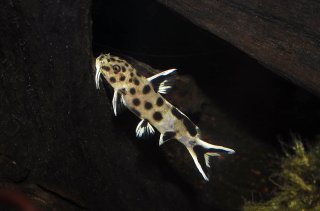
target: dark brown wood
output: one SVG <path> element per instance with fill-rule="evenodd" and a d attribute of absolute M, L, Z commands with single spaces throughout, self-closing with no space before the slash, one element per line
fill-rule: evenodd
<path fill-rule="evenodd" d="M 163 4 L 171 8 L 185 17 L 197 25 L 207 30 L 225 40 L 231 43 L 262 63 L 270 69 L 300 85 L 320 95 L 320 13 L 320 1 L 296 0 L 292 1 L 264 0 L 251 0 L 247 1 L 237 0 L 205 0 L 201 1 L 195 0 L 158 0 Z"/>
<path fill-rule="evenodd" d="M 162 210 L 176 210 L 180 208 L 190 211 L 188 196 L 180 190 L 179 185 L 187 188 L 178 176 L 177 182 L 164 182 L 163 171 L 173 174 L 160 151 L 157 142 L 140 142 L 135 138 L 134 129 L 139 121 L 132 115 L 124 115 L 122 121 L 129 124 L 117 124 L 112 111 L 110 101 L 104 89 L 96 90 L 94 82 L 94 70 L 91 63 L 93 59 L 91 48 L 91 1 L 84 0 L 44 1 L 16 1 L 6 0 L 1 2 L 0 15 L 0 139 L 0 210 L 8 210 L 4 207 L 9 198 L 28 198 L 27 202 L 32 203 L 44 210 L 156 210 L 160 205 Z M 198 173 L 194 170 L 195 180 L 200 181 Z M 162 160 L 156 162 L 151 160 Z"/>

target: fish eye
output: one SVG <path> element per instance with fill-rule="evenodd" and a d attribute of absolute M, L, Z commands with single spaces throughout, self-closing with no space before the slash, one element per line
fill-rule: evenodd
<path fill-rule="evenodd" d="M 120 70 L 120 66 L 118 65 L 113 65 L 113 69 L 116 70 Z"/>
<path fill-rule="evenodd" d="M 115 72 L 116 73 L 120 71 L 121 69 L 122 68 L 118 65 L 113 65 L 112 67 Z"/>

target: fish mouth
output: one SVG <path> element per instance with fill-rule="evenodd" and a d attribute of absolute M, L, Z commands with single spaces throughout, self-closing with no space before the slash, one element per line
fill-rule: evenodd
<path fill-rule="evenodd" d="M 107 60 L 111 57 L 110 53 L 106 54 L 102 54 L 96 58 L 96 73 L 95 78 L 96 88 L 98 89 L 100 88 L 99 85 L 100 80 L 102 72 L 100 66 L 101 68 L 101 64 L 102 60 L 107 61 L 104 59 L 108 59 Z"/>

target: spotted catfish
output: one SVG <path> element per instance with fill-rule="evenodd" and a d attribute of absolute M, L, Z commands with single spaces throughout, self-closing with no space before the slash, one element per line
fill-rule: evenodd
<path fill-rule="evenodd" d="M 126 61 L 118 57 L 107 54 L 103 54 L 96 58 L 96 73 L 95 82 L 98 89 L 101 73 L 114 90 L 114 94 L 112 102 L 114 113 L 116 116 L 125 106 L 138 117 L 141 119 L 136 129 L 136 136 L 141 137 L 154 134 L 156 128 L 160 133 L 159 146 L 169 140 L 177 140 L 185 145 L 192 157 L 196 166 L 205 180 L 209 180 L 203 169 L 205 166 L 210 167 L 209 156 L 219 156 L 221 152 L 232 154 L 235 150 L 221 146 L 213 145 L 201 140 L 199 128 L 184 114 L 177 108 L 168 102 L 162 95 L 167 93 L 171 86 L 169 78 L 176 72 L 176 69 L 167 70 L 148 78 L 143 76 L 131 65 Z"/>

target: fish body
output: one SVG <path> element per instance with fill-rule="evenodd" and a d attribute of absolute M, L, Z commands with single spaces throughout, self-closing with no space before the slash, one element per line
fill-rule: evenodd
<path fill-rule="evenodd" d="M 99 81 L 101 74 L 114 89 L 114 94 L 112 102 L 115 115 L 119 113 L 123 107 L 126 107 L 139 118 L 141 119 L 136 129 L 136 133 L 137 137 L 142 137 L 147 135 L 151 135 L 155 132 L 154 127 L 160 132 L 159 146 L 169 140 L 177 140 L 187 148 L 204 179 L 208 181 L 209 179 L 203 170 L 204 166 L 210 167 L 209 156 L 219 156 L 221 152 L 231 154 L 235 151 L 229 148 L 210 144 L 202 140 L 199 128 L 183 113 L 169 102 L 163 96 L 171 87 L 168 78 L 177 71 L 174 69 L 167 70 L 148 78 L 143 76 L 130 64 L 126 61 L 118 57 L 107 54 L 103 54 L 96 58 L 96 84 L 99 89 Z"/>

